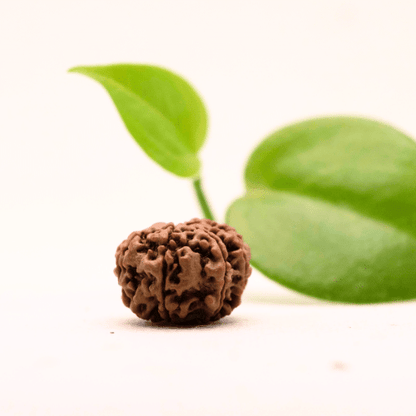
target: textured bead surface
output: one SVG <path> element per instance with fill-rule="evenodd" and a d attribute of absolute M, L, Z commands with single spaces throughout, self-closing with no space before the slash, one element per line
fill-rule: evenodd
<path fill-rule="evenodd" d="M 175 226 L 171 223 L 157 223 L 142 231 L 134 232 L 118 246 L 116 253 L 116 267 L 114 271 L 122 288 L 122 302 L 141 318 L 155 322 L 162 322 L 178 324 L 197 324 L 215 321 L 228 314 L 241 303 L 241 296 L 251 273 L 250 261 L 250 249 L 239 234 L 230 226 L 205 219 L 195 219 Z"/>

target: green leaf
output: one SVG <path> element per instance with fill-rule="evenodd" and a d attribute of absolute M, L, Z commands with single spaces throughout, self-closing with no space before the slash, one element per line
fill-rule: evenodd
<path fill-rule="evenodd" d="M 310 120 L 287 127 L 273 134 L 260 144 L 253 153 L 247 165 L 245 174 L 247 195 L 234 202 L 227 212 L 227 221 L 243 234 L 251 248 L 253 265 L 274 280 L 290 288 L 315 297 L 342 302 L 362 303 L 383 302 L 416 298 L 416 143 L 404 134 L 387 125 L 367 119 L 335 117 Z"/>
<path fill-rule="evenodd" d="M 109 93 L 126 127 L 135 140 L 150 157 L 164 168 L 177 175 L 184 177 L 197 177 L 200 168 L 200 164 L 197 154 L 204 142 L 207 130 L 207 114 L 203 103 L 197 93 L 184 79 L 173 73 L 158 67 L 146 65 L 116 64 L 118 65 L 78 67 L 73 68 L 69 71 L 83 74 L 99 82 Z"/>

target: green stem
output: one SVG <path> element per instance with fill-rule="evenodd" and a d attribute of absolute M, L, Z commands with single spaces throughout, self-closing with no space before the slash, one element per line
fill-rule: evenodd
<path fill-rule="evenodd" d="M 214 216 L 210 208 L 207 200 L 203 191 L 201 184 L 201 180 L 202 179 L 198 178 L 193 181 L 193 183 L 194 189 L 196 193 L 201 209 L 205 218 L 207 219 L 214 220 L 215 222 Z"/>

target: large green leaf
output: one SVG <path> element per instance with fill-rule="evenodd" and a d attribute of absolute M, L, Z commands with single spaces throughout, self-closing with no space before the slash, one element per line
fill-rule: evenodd
<path fill-rule="evenodd" d="M 269 277 L 286 286 L 306 294 L 329 300 L 359 303 L 381 302 L 416 298 L 416 143 L 404 134 L 385 124 L 358 118 L 336 117 L 306 121 L 290 126 L 274 133 L 259 145 L 250 158 L 246 170 L 247 195 L 233 203 L 227 214 L 227 221 L 243 234 L 252 249 L 253 264 Z"/>
<path fill-rule="evenodd" d="M 135 140 L 152 159 L 174 174 L 185 177 L 198 176 L 200 164 L 197 154 L 205 140 L 207 128 L 207 116 L 204 105 L 196 92 L 184 79 L 169 71 L 158 67 L 146 65 L 117 64 L 117 65 L 79 67 L 72 68 L 69 72 L 78 72 L 98 81 L 108 91 L 128 130 Z"/>

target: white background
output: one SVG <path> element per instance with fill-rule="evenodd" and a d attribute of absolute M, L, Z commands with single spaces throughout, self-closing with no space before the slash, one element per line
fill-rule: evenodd
<path fill-rule="evenodd" d="M 105 90 L 91 79 L 66 72 L 72 66 L 127 62 L 156 64 L 173 70 L 188 79 L 202 95 L 210 115 L 210 133 L 202 153 L 205 187 L 218 218 L 223 219 L 228 204 L 244 192 L 242 174 L 245 162 L 257 143 L 272 131 L 294 121 L 315 116 L 345 114 L 375 118 L 390 123 L 416 138 L 416 3 L 412 1 L 299 1 L 163 0 L 146 1 L 26 1 L 0 2 L 0 267 L 0 415 L 276 415 L 416 415 L 412 386 L 416 383 L 414 303 L 371 306 L 343 306 L 316 301 L 282 289 L 256 272 L 251 276 L 242 305 L 230 317 L 208 327 L 182 330 L 154 328 L 139 321 L 120 301 L 120 291 L 113 273 L 115 248 L 131 232 L 161 221 L 182 222 L 200 215 L 189 181 L 174 177 L 149 160 L 129 136 Z"/>

